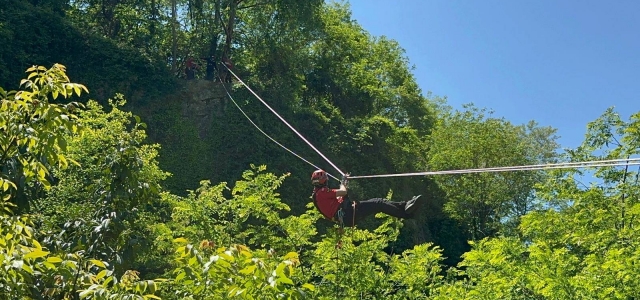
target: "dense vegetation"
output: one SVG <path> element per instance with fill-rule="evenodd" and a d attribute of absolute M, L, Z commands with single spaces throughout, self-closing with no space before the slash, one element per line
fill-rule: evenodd
<path fill-rule="evenodd" d="M 446 106 L 446 100 L 420 92 L 399 44 L 383 37 L 372 37 L 350 18 L 348 6 L 320 1 L 270 0 L 133 1 L 8 0 L 0 8 L 0 39 L 8 42 L 0 50 L 0 131 L 0 152 L 0 298 L 17 299 L 277 299 L 374 299 L 555 299 L 582 298 L 632 299 L 639 297 L 639 173 L 629 168 L 604 168 L 591 170 L 594 183 L 584 184 L 578 180 L 581 171 L 567 170 L 469 174 L 352 181 L 351 198 L 381 197 L 401 200 L 420 193 L 428 200 L 416 219 L 404 222 L 383 215 L 343 232 L 322 219 L 310 203 L 308 177 L 313 169 L 268 141 L 231 104 L 217 103 L 216 116 L 202 128 L 184 110 L 184 95 L 203 93 L 201 86 L 220 91 L 220 82 L 197 85 L 180 79 L 186 56 L 232 58 L 237 72 L 286 118 L 342 169 L 355 174 L 367 174 L 472 168 L 635 157 L 640 150 L 640 112 L 625 122 L 611 109 L 589 124 L 583 145 L 559 154 L 554 130 L 534 123 L 517 125 L 470 104 L 459 111 Z M 272 136 L 332 172 L 330 167 L 240 87 L 232 92 L 248 114 Z"/>

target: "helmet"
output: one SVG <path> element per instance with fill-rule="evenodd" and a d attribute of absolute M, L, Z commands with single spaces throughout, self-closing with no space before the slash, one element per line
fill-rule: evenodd
<path fill-rule="evenodd" d="M 328 176 L 326 172 L 322 170 L 317 170 L 312 173 L 311 181 L 314 186 L 322 186 L 326 185 L 328 180 Z"/>

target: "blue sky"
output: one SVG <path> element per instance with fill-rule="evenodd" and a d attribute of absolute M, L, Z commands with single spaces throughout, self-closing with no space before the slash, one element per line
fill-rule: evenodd
<path fill-rule="evenodd" d="M 626 120 L 633 113 L 640 111 L 640 1 L 544 0 L 501 1 L 423 0 L 350 0 L 353 18 L 374 37 L 384 35 L 399 42 L 415 69 L 414 73 L 423 92 L 431 91 L 436 95 L 448 97 L 448 104 L 460 109 L 462 104 L 472 102 L 478 106 L 493 109 L 496 117 L 503 117 L 518 125 L 535 119 L 541 125 L 557 128 L 561 147 L 575 147 L 582 142 L 587 123 L 595 119 L 611 106 Z"/>

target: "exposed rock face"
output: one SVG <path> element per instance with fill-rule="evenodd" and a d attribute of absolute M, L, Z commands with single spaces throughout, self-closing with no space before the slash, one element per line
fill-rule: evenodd
<path fill-rule="evenodd" d="M 186 120 L 190 120 L 197 127 L 199 136 L 203 139 L 207 137 L 208 131 L 211 126 L 213 118 L 222 116 L 227 101 L 225 92 L 220 83 L 204 80 L 188 80 L 181 94 L 183 99 L 182 104 L 182 114 Z"/>

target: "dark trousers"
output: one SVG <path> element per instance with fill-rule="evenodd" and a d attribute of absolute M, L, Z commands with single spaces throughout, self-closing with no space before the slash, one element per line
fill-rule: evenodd
<path fill-rule="evenodd" d="M 411 216 L 405 212 L 405 208 L 406 202 L 393 202 L 380 198 L 374 198 L 364 201 L 357 202 L 355 208 L 355 214 L 352 206 L 353 202 L 348 200 L 344 201 L 341 207 L 344 214 L 343 220 L 345 228 L 353 226 L 366 217 L 381 212 L 394 217 L 401 218 L 408 218 Z"/>
<path fill-rule="evenodd" d="M 208 80 L 213 81 L 214 79 L 215 65 L 213 64 L 211 65 L 207 64 L 206 73 L 206 80 Z"/>
<path fill-rule="evenodd" d="M 186 78 L 187 80 L 191 80 L 195 79 L 195 69 L 191 68 L 187 68 L 185 72 L 186 72 Z"/>

